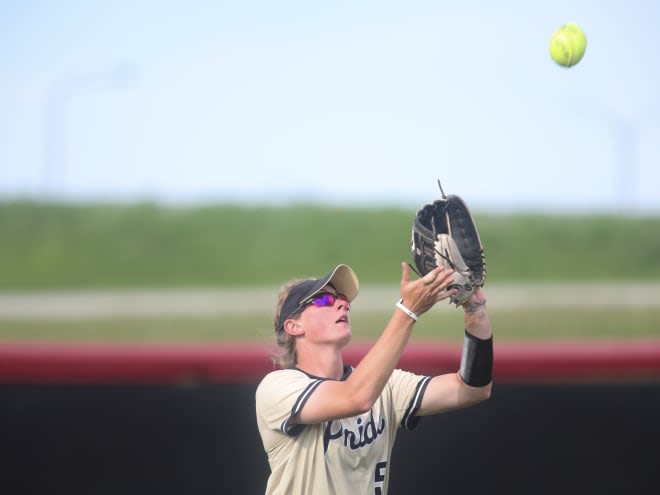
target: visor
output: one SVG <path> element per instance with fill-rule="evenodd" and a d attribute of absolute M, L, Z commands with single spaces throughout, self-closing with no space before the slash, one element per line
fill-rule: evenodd
<path fill-rule="evenodd" d="M 289 293 L 282 307 L 278 323 L 277 332 L 283 331 L 284 322 L 299 313 L 304 307 L 303 303 L 313 296 L 321 291 L 325 286 L 330 285 L 334 288 L 337 293 L 342 294 L 351 302 L 355 299 L 359 291 L 359 282 L 355 273 L 348 265 L 340 264 L 322 278 L 305 280 L 292 288 Z"/>

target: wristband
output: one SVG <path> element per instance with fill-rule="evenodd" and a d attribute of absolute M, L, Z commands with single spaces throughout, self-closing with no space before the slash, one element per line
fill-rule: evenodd
<path fill-rule="evenodd" d="M 395 306 L 406 314 L 416 322 L 418 321 L 419 317 L 418 315 L 413 312 L 404 305 L 403 304 L 403 299 L 400 299 L 395 305 Z"/>
<path fill-rule="evenodd" d="M 464 382 L 468 385 L 476 387 L 482 387 L 489 384 L 492 380 L 493 362 L 493 338 L 481 339 L 465 331 L 464 344 L 461 358 L 460 369 L 460 375 Z"/>

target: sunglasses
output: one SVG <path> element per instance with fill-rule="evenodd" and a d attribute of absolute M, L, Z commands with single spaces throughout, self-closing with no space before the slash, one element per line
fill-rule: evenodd
<path fill-rule="evenodd" d="M 350 309 L 350 303 L 346 297 L 342 294 L 336 294 L 328 292 L 322 292 L 316 294 L 310 298 L 302 302 L 301 305 L 302 308 L 312 304 L 317 307 L 326 307 L 333 306 L 338 299 L 343 301 L 347 303 L 348 308 Z"/>

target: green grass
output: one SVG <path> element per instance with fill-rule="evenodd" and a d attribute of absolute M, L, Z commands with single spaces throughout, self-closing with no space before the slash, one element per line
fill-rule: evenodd
<path fill-rule="evenodd" d="M 218 317 L 196 318 L 121 318 L 100 320 L 50 321 L 0 321 L 0 340 L 47 341 L 132 342 L 195 342 L 214 343 L 239 340 L 258 342 L 272 340 L 271 314 L 234 315 Z M 660 308 L 641 309 L 551 309 L 528 311 L 502 311 L 492 307 L 488 312 L 498 341 L 519 341 L 614 338 L 621 339 L 635 339 L 659 336 Z M 440 311 L 426 313 L 416 326 L 412 339 L 434 339 L 460 342 L 463 336 L 462 310 Z M 363 313 L 355 312 L 352 316 L 354 338 L 372 340 L 378 336 L 392 313 Z"/>
<path fill-rule="evenodd" d="M 0 203 L 0 291 L 15 290 L 158 287 L 200 287 L 274 285 L 295 276 L 316 275 L 340 262 L 352 265 L 365 284 L 391 283 L 399 279 L 399 262 L 410 260 L 409 250 L 411 222 L 414 211 L 400 208 L 333 208 L 305 205 L 274 208 L 227 205 L 169 208 L 147 203 L 123 205 L 40 203 L 15 201 Z M 474 212 L 485 247 L 490 281 L 660 280 L 660 217 L 618 217 L 605 215 L 573 216 L 517 214 L 497 215 Z"/>

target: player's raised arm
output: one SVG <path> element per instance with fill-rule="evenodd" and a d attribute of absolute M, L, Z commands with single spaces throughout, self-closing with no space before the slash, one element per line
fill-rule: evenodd
<path fill-rule="evenodd" d="M 483 289 L 478 288 L 467 302 L 463 305 L 464 311 L 465 335 L 459 372 L 445 374 L 434 377 L 429 383 L 424 395 L 421 406 L 416 415 L 423 416 L 430 415 L 468 406 L 486 400 L 490 397 L 492 389 L 493 345 L 492 331 L 487 312 L 485 295 Z"/>

